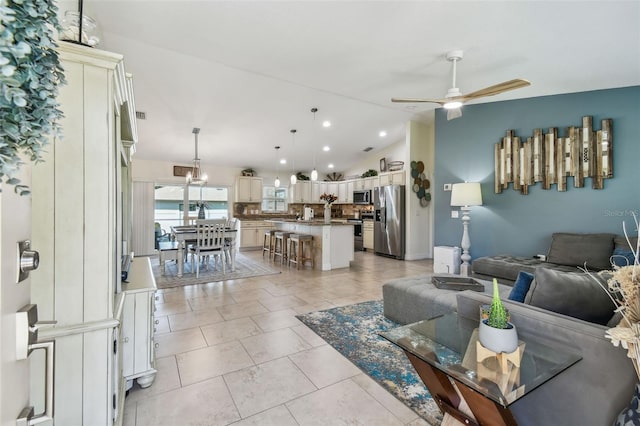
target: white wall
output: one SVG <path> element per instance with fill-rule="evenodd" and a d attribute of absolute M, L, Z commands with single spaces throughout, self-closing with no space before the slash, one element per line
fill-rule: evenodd
<path fill-rule="evenodd" d="M 141 181 L 168 184 L 169 183 L 184 183 L 185 178 L 173 176 L 173 166 L 176 165 L 189 167 L 193 164 L 184 164 L 162 161 L 145 160 L 137 159 L 134 154 L 132 165 L 132 176 L 134 181 Z M 232 188 L 234 187 L 236 177 L 241 175 L 242 168 L 231 168 L 203 163 L 201 163 L 201 167 L 204 173 L 207 173 L 210 186 L 226 186 Z"/>

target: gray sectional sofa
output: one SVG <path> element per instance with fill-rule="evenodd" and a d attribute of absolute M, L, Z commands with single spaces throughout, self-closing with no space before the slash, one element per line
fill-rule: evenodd
<path fill-rule="evenodd" d="M 629 247 L 625 237 L 607 233 L 589 233 L 585 234 L 569 233 L 553 233 L 550 246 L 545 260 L 532 257 L 513 256 L 507 254 L 476 258 L 472 264 L 472 275 L 477 278 L 488 279 L 496 278 L 503 284 L 513 284 L 520 271 L 534 273 L 537 268 L 541 267 L 566 272 L 579 272 L 578 268 L 586 265 L 588 269 L 598 271 L 604 269 L 610 269 L 612 257 L 621 258 L 629 253 Z M 631 244 L 635 244 L 638 238 L 633 238 Z"/>
<path fill-rule="evenodd" d="M 513 289 L 508 285 L 499 285 L 500 294 L 521 337 L 529 336 L 547 341 L 554 345 L 562 345 L 582 355 L 581 361 L 514 403 L 510 407 L 519 425 L 590 426 L 610 425 L 631 399 L 637 378 L 632 363 L 622 348 L 613 346 L 604 336 L 608 321 L 613 317 L 613 305 L 601 288 L 586 274 L 544 268 L 534 270 L 535 278 L 523 303 L 506 300 Z M 399 324 L 411 323 L 456 310 L 459 316 L 478 319 L 479 305 L 491 302 L 491 281 L 482 281 L 486 292 L 440 290 L 432 286 L 430 274 L 390 281 L 383 285 L 384 315 Z"/>

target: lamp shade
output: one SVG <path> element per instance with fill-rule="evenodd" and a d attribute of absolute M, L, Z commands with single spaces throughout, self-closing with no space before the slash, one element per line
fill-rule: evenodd
<path fill-rule="evenodd" d="M 472 206 L 483 205 L 482 196 L 480 183 L 476 182 L 466 183 L 456 183 L 452 185 L 451 198 L 450 206 Z"/>

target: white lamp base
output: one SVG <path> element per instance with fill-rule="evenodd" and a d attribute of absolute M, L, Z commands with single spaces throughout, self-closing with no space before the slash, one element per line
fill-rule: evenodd
<path fill-rule="evenodd" d="M 462 215 L 463 231 L 463 235 L 461 243 L 462 253 L 461 257 L 462 263 L 460 269 L 460 274 L 463 276 L 469 276 L 471 268 L 470 262 L 471 258 L 469 253 L 470 245 L 471 245 L 468 230 L 468 226 L 470 219 L 469 213 L 470 211 L 470 207 L 466 206 L 461 207 Z"/>

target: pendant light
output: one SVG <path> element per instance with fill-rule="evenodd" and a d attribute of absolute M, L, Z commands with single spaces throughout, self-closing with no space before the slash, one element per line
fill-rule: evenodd
<path fill-rule="evenodd" d="M 291 129 L 290 131 L 292 135 L 292 174 L 290 177 L 290 183 L 291 185 L 295 185 L 297 181 L 297 178 L 295 172 L 295 133 L 298 131 L 295 129 Z"/>
<path fill-rule="evenodd" d="M 195 138 L 195 155 L 192 168 L 186 175 L 186 183 L 191 184 L 206 185 L 208 179 L 206 173 L 200 174 L 201 170 L 200 165 L 200 160 L 198 157 L 198 135 L 200 131 L 200 128 L 193 128 L 192 132 Z"/>
<path fill-rule="evenodd" d="M 317 181 L 318 177 L 318 173 L 316 167 L 316 154 L 315 137 L 314 138 L 312 142 L 313 158 L 313 169 L 311 173 L 311 181 Z M 310 109 L 313 114 L 313 131 L 312 136 L 315 136 L 315 119 L 315 115 L 318 110 L 318 109 L 314 107 L 314 108 Z"/>
<path fill-rule="evenodd" d="M 277 175 L 275 180 L 274 183 L 275 188 L 279 188 L 281 183 L 279 177 L 279 168 L 278 163 L 279 165 L 278 155 L 278 151 L 280 148 L 280 146 L 275 146 L 276 154 L 276 162 L 277 166 L 276 169 L 276 173 Z"/>

